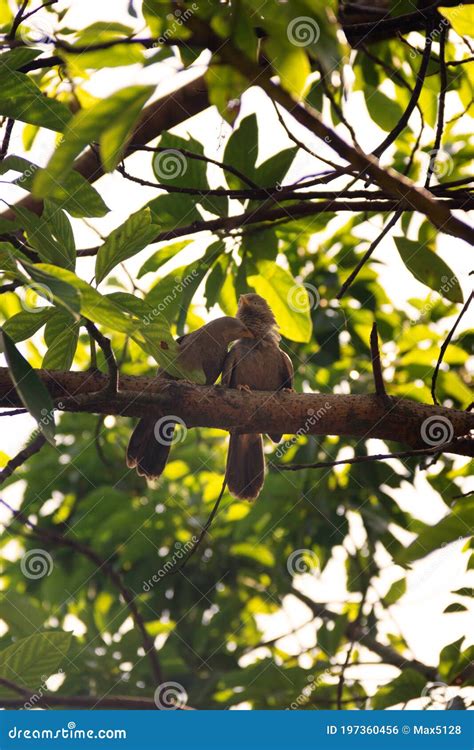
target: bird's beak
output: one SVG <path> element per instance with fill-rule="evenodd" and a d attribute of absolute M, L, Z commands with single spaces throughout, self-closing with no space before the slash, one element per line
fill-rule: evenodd
<path fill-rule="evenodd" d="M 239 300 L 239 306 L 244 307 L 242 306 L 246 306 L 249 304 L 245 295 L 240 295 Z"/>

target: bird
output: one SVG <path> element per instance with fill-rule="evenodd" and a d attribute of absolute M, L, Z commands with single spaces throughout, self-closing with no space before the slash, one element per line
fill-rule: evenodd
<path fill-rule="evenodd" d="M 221 385 L 242 390 L 262 390 L 266 391 L 293 390 L 294 369 L 290 358 L 279 346 L 280 337 L 273 312 L 264 298 L 254 293 L 240 295 L 236 318 L 243 323 L 254 336 L 254 340 L 240 338 L 228 353 L 223 368 Z M 262 434 L 240 434 L 231 431 L 227 457 L 226 480 L 229 493 L 239 499 L 255 500 L 259 495 L 264 483 L 265 466 Z M 282 436 L 277 433 L 268 435 L 275 442 L 279 442 Z"/>
<path fill-rule="evenodd" d="M 177 363 L 183 370 L 196 370 L 200 369 L 204 372 L 206 385 L 212 385 L 221 373 L 229 344 L 235 340 L 249 338 L 253 336 L 242 321 L 235 317 L 224 316 L 209 322 L 198 329 L 177 339 L 178 348 Z M 139 476 L 155 479 L 161 475 L 167 463 L 176 423 L 171 417 L 165 423 L 153 417 L 145 417 L 140 420 L 131 435 L 126 454 L 126 463 L 129 468 L 135 468 Z M 178 379 L 160 368 L 157 373 L 158 379 L 173 380 Z"/>

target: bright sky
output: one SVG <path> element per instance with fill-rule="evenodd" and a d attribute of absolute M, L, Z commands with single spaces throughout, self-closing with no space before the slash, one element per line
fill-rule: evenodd
<path fill-rule="evenodd" d="M 465 560 L 459 553 L 462 543 L 455 543 L 417 563 L 409 577 L 408 592 L 390 612 L 390 619 L 385 624 L 387 632 L 403 632 L 414 657 L 434 665 L 441 647 L 468 632 L 474 632 L 473 605 L 468 613 L 442 615 L 442 611 L 449 601 L 449 591 L 474 584 L 474 571 L 464 572 Z M 102 178 L 97 186 L 113 211 L 102 219 L 88 220 L 88 227 L 84 222 L 72 220 L 78 248 L 97 244 L 97 231 L 104 235 L 123 221 L 124 216 L 137 209 L 157 194 L 153 189 L 134 185 L 116 174 Z M 95 74 L 87 89 L 96 96 L 103 96 L 132 83 L 158 83 L 157 97 L 180 85 L 196 72 L 175 72 L 176 63 L 162 66 L 118 68 Z M 388 238 L 381 243 L 374 257 L 381 261 L 380 274 L 388 295 L 401 307 L 410 296 L 425 297 L 428 290 L 413 278 L 401 263 L 392 239 Z M 252 89 L 243 99 L 242 116 L 256 110 L 261 124 L 260 156 L 262 160 L 291 144 L 278 123 L 272 106 L 259 91 Z M 71 6 L 64 23 L 70 27 L 81 28 L 95 21 L 108 19 L 132 25 L 134 20 L 126 12 L 127 2 L 123 0 L 75 0 L 58 4 L 59 8 Z M 407 484 L 395 494 L 398 504 L 426 522 L 435 523 L 445 514 L 445 507 L 426 480 L 424 474 L 420 474 L 414 487 Z M 321 578 L 309 575 L 302 576 L 301 584 L 306 593 L 320 601 L 344 601 L 347 597 L 344 587 L 344 553 L 341 547 L 335 549 L 334 559 Z M 212 109 L 175 130 L 182 135 L 188 132 L 205 144 L 207 155 L 219 158 L 230 128 L 223 124 L 216 111 Z M 469 294 L 470 248 L 461 241 L 441 234 L 437 250 L 460 279 L 465 295 Z M 369 150 L 384 135 L 367 116 L 361 93 L 351 96 L 346 113 L 361 135 L 361 145 Z M 2 420 L 0 449 L 12 457 L 22 446 L 35 423 L 28 415 Z M 265 619 L 265 638 L 271 638 L 304 622 L 309 614 L 302 604 L 296 609 L 294 598 L 280 614 Z M 25 154 L 22 146 L 20 126 L 15 126 L 9 152 L 23 155 L 42 165 L 47 161 L 53 142 L 51 134 L 46 132 L 35 144 L 33 151 Z M 127 160 L 127 168 L 133 174 L 153 180 L 149 156 L 138 154 Z M 310 157 L 303 153 L 298 157 L 289 176 L 290 180 L 325 168 L 320 162 L 309 163 Z M 379 595 L 383 595 L 394 580 L 401 577 L 402 570 L 391 565 L 388 559 L 383 562 L 386 568 L 377 586 Z M 321 152 L 321 144 L 292 121 L 288 121 L 296 135 L 328 157 L 336 158 L 329 148 Z M 391 679 L 394 670 L 374 667 L 363 672 L 369 690 L 381 676 Z M 81 259 L 77 272 L 87 280 L 93 277 L 93 260 Z M 150 253 L 148 248 L 126 263 L 132 274 Z M 294 644 L 311 644 L 315 628 L 302 629 Z M 198 257 L 208 242 L 203 238 L 195 242 L 186 260 Z M 16 485 L 3 494 L 17 506 L 21 497 L 20 486 Z M 6 201 L 13 202 L 24 194 L 18 187 L 2 191 Z M 52 32 L 48 14 L 37 15 L 39 28 Z M 358 544 L 362 534 L 353 521 L 353 538 Z M 370 441 L 374 453 L 384 448 L 380 441 Z M 325 244 L 323 235 L 315 239 L 315 250 Z M 374 237 L 381 224 L 377 221 L 371 230 Z M 141 31 L 141 21 L 136 19 L 136 30 Z M 465 481 L 464 492 L 474 487 Z M 347 221 L 348 215 L 343 215 L 339 221 Z M 348 136 L 343 127 L 340 135 Z M 164 274 L 172 267 L 165 266 Z M 198 67 L 203 70 L 204 61 Z"/>

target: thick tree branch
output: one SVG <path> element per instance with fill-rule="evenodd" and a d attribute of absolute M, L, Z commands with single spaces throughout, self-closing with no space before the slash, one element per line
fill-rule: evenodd
<path fill-rule="evenodd" d="M 260 66 L 249 59 L 227 40 L 222 39 L 205 23 L 193 16 L 188 21 L 188 25 L 198 38 L 205 39 L 209 49 L 218 55 L 222 61 L 234 67 L 252 83 L 256 83 L 276 102 L 289 111 L 298 122 L 325 142 L 342 158 L 346 161 L 365 178 L 370 177 L 383 189 L 399 201 L 407 202 L 413 209 L 425 215 L 440 230 L 474 244 L 474 229 L 454 216 L 446 205 L 439 206 L 427 190 L 414 185 L 412 181 L 390 168 L 382 168 L 375 157 L 364 153 L 356 147 L 349 144 L 332 129 L 325 124 L 317 111 L 308 105 L 297 103 L 291 95 L 273 81 L 271 71 L 262 70 Z"/>
<path fill-rule="evenodd" d="M 226 430 L 233 429 L 245 433 L 285 433 L 339 435 L 366 438 L 373 437 L 403 443 L 413 448 L 422 448 L 447 443 L 446 435 L 440 435 L 436 428 L 443 427 L 451 439 L 469 434 L 474 428 L 474 413 L 423 404 L 407 399 L 391 399 L 389 408 L 375 395 L 313 394 L 253 392 L 249 393 L 217 386 L 199 386 L 184 382 L 159 380 L 154 377 L 138 377 L 122 376 L 118 393 L 110 395 L 100 392 L 108 383 L 108 376 L 100 373 L 61 372 L 36 370 L 54 399 L 62 402 L 64 411 L 122 415 L 135 417 L 173 415 L 182 419 L 188 427 L 211 427 Z M 0 368 L 0 407 L 10 408 L 22 405 L 13 385 L 7 368 Z M 474 455 L 474 442 L 467 438 L 451 451 L 463 455 Z M 83 394 L 90 394 L 88 399 L 81 398 Z"/>
<path fill-rule="evenodd" d="M 162 133 L 206 109 L 209 105 L 206 85 L 202 76 L 188 83 L 181 88 L 157 100 L 144 109 L 128 145 L 125 156 L 132 154 L 143 145 L 151 141 Z M 97 181 L 104 173 L 102 166 L 98 163 L 97 156 L 93 149 L 89 148 L 85 153 L 76 160 L 74 168 L 91 183 Z M 17 203 L 22 206 L 40 215 L 43 203 L 29 195 Z M 14 207 L 0 214 L 0 219 L 14 219 Z"/>

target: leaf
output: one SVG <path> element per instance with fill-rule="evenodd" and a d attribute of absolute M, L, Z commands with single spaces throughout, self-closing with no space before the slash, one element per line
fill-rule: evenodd
<path fill-rule="evenodd" d="M 405 577 L 394 582 L 387 593 L 383 598 L 383 602 L 386 607 L 390 606 L 394 604 L 405 594 L 407 586 Z"/>
<path fill-rule="evenodd" d="M 443 611 L 443 613 L 457 613 L 464 612 L 468 611 L 467 607 L 461 603 L 455 602 L 446 607 Z"/>
<path fill-rule="evenodd" d="M 179 336 L 184 332 L 184 326 L 186 322 L 187 313 L 195 292 L 213 264 L 225 251 L 225 244 L 221 239 L 209 245 L 203 257 L 198 260 L 187 267 L 181 278 L 181 283 L 183 290 L 180 296 L 180 305 L 177 326 Z"/>
<path fill-rule="evenodd" d="M 59 279 L 47 272 L 43 269 L 48 268 L 48 265 L 24 263 L 33 282 L 30 286 L 38 295 L 45 299 L 50 303 L 54 303 L 62 307 L 78 319 L 81 306 L 81 300 L 78 291 L 71 285 Z M 50 266 L 54 269 L 58 271 L 60 267 Z"/>
<path fill-rule="evenodd" d="M 34 311 L 21 311 L 7 320 L 3 325 L 3 329 L 15 343 L 31 338 L 49 319 L 53 313 L 53 307 L 39 307 Z"/>
<path fill-rule="evenodd" d="M 450 513 L 433 526 L 423 525 L 418 537 L 396 557 L 396 561 L 402 564 L 411 563 L 448 544 L 459 539 L 472 535 L 472 521 L 474 510 L 474 497 L 457 503 L 453 506 Z"/>
<path fill-rule="evenodd" d="M 268 53 L 273 69 L 279 77 L 281 86 L 286 90 L 292 94 L 298 99 L 302 98 L 307 88 L 307 79 L 311 72 L 311 68 L 308 57 L 304 49 L 287 43 L 282 43 L 281 38 L 269 38 L 265 44 L 265 49 Z"/>
<path fill-rule="evenodd" d="M 59 182 L 55 186 L 49 199 L 73 216 L 78 218 L 87 217 L 100 217 L 108 213 L 109 209 L 98 192 L 79 172 L 73 170 Z M 34 163 L 21 157 L 9 155 L 0 164 L 0 175 L 10 170 L 20 172 L 21 176 L 13 182 L 26 190 L 32 191 L 34 175 L 40 167 Z"/>
<path fill-rule="evenodd" d="M 6 679 L 24 688 L 36 692 L 50 676 L 65 668 L 69 661 L 67 656 L 71 643 L 71 633 L 60 631 L 39 632 L 17 641 L 0 652 L 0 674 Z M 0 695 L 4 697 L 18 694 L 5 687 L 0 687 Z"/>
<path fill-rule="evenodd" d="M 19 397 L 26 408 L 36 420 L 41 431 L 49 442 L 54 445 L 55 426 L 54 421 L 54 405 L 51 396 L 33 368 L 16 348 L 12 340 L 4 330 L 2 330 L 3 349 L 8 365 L 11 378 Z"/>
<path fill-rule="evenodd" d="M 112 231 L 98 250 L 95 269 L 96 280 L 99 284 L 116 265 L 137 253 L 148 245 L 158 233 L 157 227 L 152 222 L 151 210 L 146 208 L 138 211 L 127 218 L 124 223 Z"/>
<path fill-rule="evenodd" d="M 64 310 L 56 310 L 46 325 L 44 336 L 48 349 L 42 361 L 42 368 L 53 370 L 69 370 L 72 364 L 76 350 L 78 341 L 80 327 L 80 323 Z"/>
<path fill-rule="evenodd" d="M 310 341 L 312 333 L 312 325 L 310 313 L 310 301 L 306 288 L 296 282 L 289 272 L 279 266 L 275 261 L 260 260 L 255 263 L 259 275 L 248 276 L 248 281 L 258 294 L 265 298 L 273 311 L 282 335 L 294 341 L 303 342 Z"/>
<path fill-rule="evenodd" d="M 65 213 L 48 201 L 44 205 L 43 213 L 40 217 L 28 209 L 16 203 L 14 210 L 26 231 L 29 244 L 35 249 L 42 260 L 64 268 L 74 269 L 76 257 L 74 239 L 70 223 Z"/>
<path fill-rule="evenodd" d="M 242 119 L 238 127 L 231 135 L 227 143 L 224 153 L 223 162 L 235 167 L 242 173 L 251 180 L 253 180 L 256 162 L 258 155 L 258 128 L 256 115 L 252 114 Z M 226 171 L 226 178 L 230 188 L 235 189 L 247 188 L 249 185 L 233 174 Z"/>
<path fill-rule="evenodd" d="M 255 182 L 262 187 L 272 187 L 281 184 L 283 180 L 290 168 L 295 158 L 298 151 L 298 146 L 285 149 L 263 162 L 255 171 Z"/>
<path fill-rule="evenodd" d="M 418 242 L 401 237 L 395 237 L 394 239 L 403 263 L 416 279 L 452 302 L 463 303 L 463 294 L 458 279 L 448 266 L 434 251 Z"/>
<path fill-rule="evenodd" d="M 399 121 L 403 114 L 403 110 L 400 104 L 387 96 L 378 89 L 371 86 L 365 86 L 365 101 L 367 109 L 371 118 L 379 127 L 385 131 L 390 132 Z"/>
<path fill-rule="evenodd" d="M 112 302 L 71 271 L 47 264 L 36 264 L 34 267 L 37 278 L 48 278 L 56 279 L 65 284 L 68 288 L 72 287 L 79 292 L 80 308 L 81 313 L 95 322 L 122 333 L 133 334 L 137 331 L 138 323 L 129 320 L 125 314 Z"/>
<path fill-rule="evenodd" d="M 227 65 L 219 65 L 218 70 L 216 66 L 211 66 L 206 70 L 205 77 L 209 93 L 209 101 L 211 105 L 215 105 L 221 115 L 228 123 L 233 124 L 240 111 L 240 99 L 243 93 L 248 87 L 248 80 L 237 71 L 233 66 Z"/>
<path fill-rule="evenodd" d="M 147 273 L 156 271 L 163 265 L 193 242 L 190 240 L 184 240 L 162 247 L 150 256 L 140 269 L 137 275 L 137 279 L 139 279 Z"/>
<path fill-rule="evenodd" d="M 57 183 L 62 181 L 71 171 L 75 159 L 87 144 L 98 140 L 102 163 L 106 171 L 113 170 L 122 157 L 130 133 L 145 103 L 154 91 L 154 86 L 131 86 L 121 90 L 104 100 L 97 102 L 88 109 L 80 110 L 70 121 L 65 129 L 63 138 L 50 160 L 46 168 L 38 171 L 34 178 L 33 191 L 35 197 L 44 198 L 54 193 Z"/>
<path fill-rule="evenodd" d="M 472 36 L 474 25 L 474 8 L 469 5 L 461 5 L 451 8 L 443 7 L 439 7 L 438 10 L 445 18 L 447 18 L 453 28 L 459 36 Z"/>
<path fill-rule="evenodd" d="M 6 76 L 11 75 L 13 71 L 17 70 L 26 64 L 37 58 L 42 52 L 41 50 L 30 47 L 17 47 L 6 52 L 0 55 L 0 76 Z"/>
<path fill-rule="evenodd" d="M 245 557 L 260 563 L 268 567 L 273 567 L 275 564 L 275 558 L 268 548 L 263 545 L 246 543 L 246 542 L 231 545 L 230 552 L 232 555 Z"/>
<path fill-rule="evenodd" d="M 28 75 L 16 71 L 0 77 L 0 115 L 13 118 L 13 119 L 39 126 L 55 131 L 62 132 L 66 127 L 71 118 L 71 111 L 58 100 L 45 96 L 44 94 Z"/>
<path fill-rule="evenodd" d="M 404 703 L 410 700 L 418 698 L 422 695 L 422 692 L 426 685 L 426 678 L 418 672 L 407 667 L 400 675 L 387 685 L 381 688 L 372 699 L 374 710 L 381 710 L 400 703 Z"/>
<path fill-rule="evenodd" d="M 182 149 L 202 157 L 204 149 L 201 143 L 191 138 L 187 139 L 165 132 L 162 136 L 159 143 L 160 150 L 153 155 L 152 166 L 154 174 L 158 183 L 178 187 L 208 190 L 209 186 L 207 178 L 207 163 L 200 159 L 196 159 L 182 153 Z"/>

